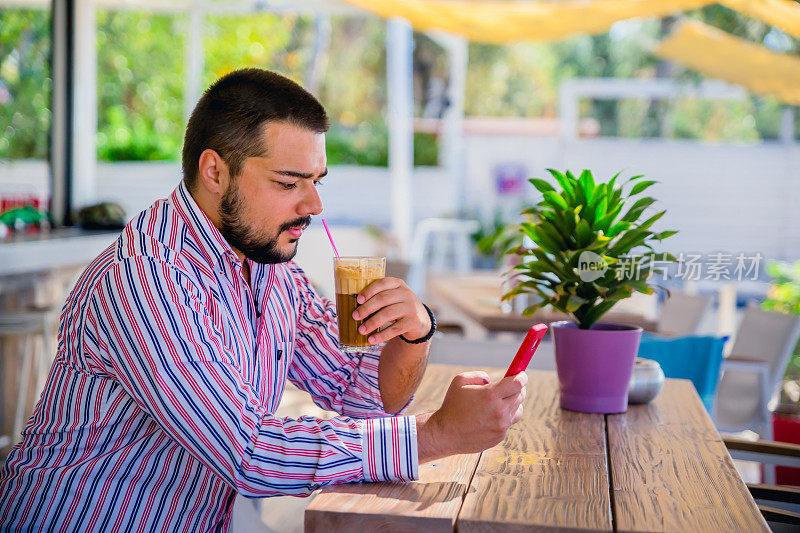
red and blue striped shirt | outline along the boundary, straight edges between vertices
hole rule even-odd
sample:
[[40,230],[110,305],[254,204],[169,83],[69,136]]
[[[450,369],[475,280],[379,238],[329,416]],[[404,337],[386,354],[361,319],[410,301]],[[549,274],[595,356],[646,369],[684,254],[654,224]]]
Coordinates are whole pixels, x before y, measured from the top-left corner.
[[[127,225],[119,239],[89,265],[68,297],[60,321],[57,356],[36,409],[0,473],[0,531],[53,529],[63,531],[202,531],[228,528],[235,496],[305,495],[323,484],[358,481],[410,480],[419,477],[415,418],[385,414],[378,386],[378,357],[370,354],[345,354],[339,348],[334,304],[318,295],[300,268],[292,263],[265,265],[250,262],[250,284],[243,278],[242,263],[181,183],[168,198],[157,202]],[[287,379],[310,394],[317,405],[343,415],[326,421],[307,416],[296,419],[274,417]]]

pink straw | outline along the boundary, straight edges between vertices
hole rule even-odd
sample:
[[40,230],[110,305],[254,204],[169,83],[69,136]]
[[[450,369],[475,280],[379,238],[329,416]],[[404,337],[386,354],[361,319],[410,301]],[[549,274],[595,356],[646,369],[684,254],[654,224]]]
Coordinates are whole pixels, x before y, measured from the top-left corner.
[[326,220],[323,217],[321,220],[329,239],[334,251],[337,258],[338,259],[340,258],[339,254],[334,242]]

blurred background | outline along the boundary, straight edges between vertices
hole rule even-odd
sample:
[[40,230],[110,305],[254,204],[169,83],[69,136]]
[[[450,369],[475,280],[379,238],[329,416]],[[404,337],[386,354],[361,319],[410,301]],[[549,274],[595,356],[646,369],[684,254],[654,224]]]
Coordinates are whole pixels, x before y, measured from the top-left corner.
[[[55,349],[54,329],[65,292],[83,267],[117,236],[119,226],[174,189],[181,177],[180,156],[185,121],[205,86],[240,66],[268,68],[290,77],[318,96],[333,121],[327,137],[329,176],[321,190],[327,218],[343,255],[386,254],[394,270],[437,307],[451,332],[465,338],[517,342],[519,331],[488,328],[447,298],[447,287],[431,287],[442,272],[455,272],[476,284],[497,275],[523,209],[540,198],[527,179],[546,176],[546,169],[592,169],[597,179],[642,174],[660,183],[651,191],[666,214],[657,226],[680,231],[664,245],[679,258],[664,286],[711,303],[685,333],[735,337],[748,304],[794,314],[800,311],[800,125],[800,5],[790,0],[732,0],[719,3],[690,0],[507,1],[503,2],[366,0],[242,1],[193,0],[0,0],[0,310],[9,326],[0,319],[0,401],[0,432],[5,455],[18,425],[29,414]],[[317,220],[303,237],[297,259],[324,294],[332,294],[331,251]],[[796,414],[800,400],[795,342],[766,391],[769,408]],[[620,309],[655,323],[662,317],[666,291],[634,299]],[[500,304],[497,290],[476,297],[476,303],[516,317],[520,308]]]

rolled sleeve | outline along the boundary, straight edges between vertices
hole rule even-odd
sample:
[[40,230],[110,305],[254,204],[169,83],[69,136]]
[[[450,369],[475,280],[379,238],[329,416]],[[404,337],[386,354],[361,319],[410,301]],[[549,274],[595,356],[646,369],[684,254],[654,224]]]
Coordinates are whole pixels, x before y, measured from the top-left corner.
[[[338,326],[335,304],[319,295],[301,270],[295,265],[292,271],[299,294],[300,305],[294,358],[289,369],[289,379],[298,387],[310,393],[315,403],[324,409],[359,419],[362,439],[362,465],[364,479],[368,481],[406,481],[418,479],[417,427],[414,416],[389,415],[385,410],[379,387],[379,354],[365,352],[348,353],[341,350],[338,339]],[[408,404],[398,414],[405,412]]]
[[367,353],[347,353],[340,348],[338,337],[338,325],[335,305],[329,300],[321,297],[300,268],[294,265],[291,272],[299,294],[298,319],[295,352],[287,377],[298,387],[308,392],[316,404],[325,409],[349,416],[360,418],[390,416],[385,411],[380,392],[378,376],[379,355]]

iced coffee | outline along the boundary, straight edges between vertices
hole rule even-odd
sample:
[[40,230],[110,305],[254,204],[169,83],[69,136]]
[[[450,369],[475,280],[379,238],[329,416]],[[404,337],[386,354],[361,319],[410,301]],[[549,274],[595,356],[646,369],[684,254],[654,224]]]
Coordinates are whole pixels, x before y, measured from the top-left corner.
[[354,320],[351,315],[358,306],[357,297],[361,291],[374,281],[384,278],[386,261],[385,257],[343,257],[334,259],[334,274],[340,345],[345,352],[374,352],[381,348],[371,345],[367,340],[369,336],[360,334],[358,329],[369,317],[359,320]]

